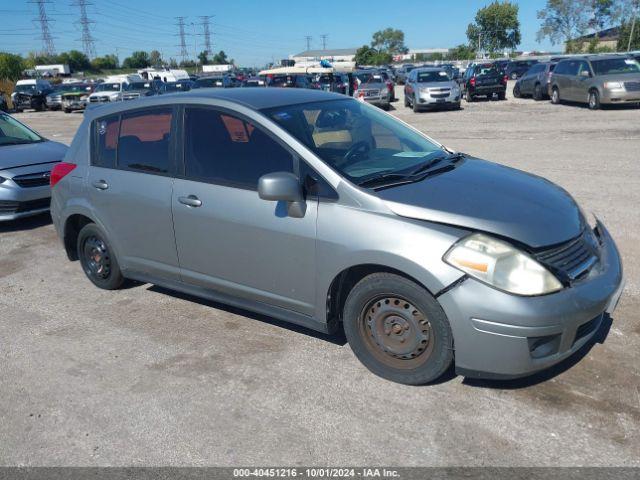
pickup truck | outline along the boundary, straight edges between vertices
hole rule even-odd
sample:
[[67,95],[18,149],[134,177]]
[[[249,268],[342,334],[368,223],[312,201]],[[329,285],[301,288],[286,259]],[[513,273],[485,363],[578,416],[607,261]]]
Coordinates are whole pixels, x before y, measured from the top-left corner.
[[506,75],[496,67],[495,63],[484,63],[480,64],[473,64],[468,67],[464,75],[462,87],[463,87],[466,102],[473,102],[476,97],[483,96],[491,98],[495,95],[501,100],[505,100],[506,96],[506,88],[508,79]]

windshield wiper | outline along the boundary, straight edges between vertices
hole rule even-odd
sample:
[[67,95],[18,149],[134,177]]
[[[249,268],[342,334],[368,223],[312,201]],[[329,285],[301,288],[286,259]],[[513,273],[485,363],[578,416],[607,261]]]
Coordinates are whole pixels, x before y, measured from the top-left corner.
[[419,166],[409,173],[409,176],[413,176],[427,171],[444,160],[449,160],[454,161],[459,160],[465,157],[463,153],[453,153],[443,156],[439,156],[424,163]]

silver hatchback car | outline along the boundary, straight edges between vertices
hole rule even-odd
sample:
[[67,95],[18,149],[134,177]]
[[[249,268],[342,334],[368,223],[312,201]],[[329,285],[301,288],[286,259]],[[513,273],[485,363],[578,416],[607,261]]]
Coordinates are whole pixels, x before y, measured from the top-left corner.
[[88,278],[99,288],[117,289],[128,279],[151,283],[265,314],[326,333],[343,329],[354,353],[371,371],[389,380],[420,385],[435,380],[453,364],[462,375],[506,378],[530,374],[565,359],[594,336],[607,312],[613,312],[622,288],[622,264],[614,242],[603,224],[585,217],[568,192],[539,177],[451,151],[392,116],[365,103],[333,93],[298,89],[217,89],[107,105],[86,114],[64,162],[54,169],[52,219],[70,259],[78,259]]

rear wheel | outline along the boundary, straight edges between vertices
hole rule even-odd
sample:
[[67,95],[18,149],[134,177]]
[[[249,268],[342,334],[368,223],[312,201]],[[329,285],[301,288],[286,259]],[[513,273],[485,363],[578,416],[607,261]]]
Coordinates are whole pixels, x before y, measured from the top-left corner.
[[403,277],[388,273],[377,273],[365,277],[350,292],[344,307],[344,330],[351,348],[359,360],[373,373],[389,380],[406,384],[418,385],[434,381],[448,369],[453,360],[453,337],[445,313],[432,295],[417,284]]
[[116,258],[104,233],[94,224],[90,223],[83,227],[79,233],[78,237],[77,248],[78,256],[84,272],[94,285],[102,289],[113,290],[120,288],[124,282],[124,278],[121,272]]
[[408,96],[405,91],[404,100],[404,106],[408,108],[410,105]]
[[469,90],[467,89],[465,93],[465,100],[470,103],[474,101],[475,99],[475,97],[471,94]]
[[536,84],[534,88],[534,91],[533,96],[534,100],[539,101],[543,99],[543,97],[542,88],[540,84]]
[[513,92],[513,96],[516,98],[521,98],[521,92],[520,87],[517,83],[514,87]]
[[552,90],[551,97],[551,103],[556,105],[560,104],[560,100],[559,89],[556,87],[555,86]]
[[600,102],[599,94],[597,90],[591,90],[589,93],[588,101],[588,105],[589,109],[594,110],[595,110],[599,109],[601,105]]
[[505,100],[506,100],[506,92],[502,91],[504,92],[500,92],[497,94],[498,100],[502,101]]

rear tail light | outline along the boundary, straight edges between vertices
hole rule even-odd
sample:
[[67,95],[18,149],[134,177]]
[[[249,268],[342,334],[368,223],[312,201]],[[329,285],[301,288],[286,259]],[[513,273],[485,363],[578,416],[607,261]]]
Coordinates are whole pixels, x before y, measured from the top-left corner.
[[508,81],[508,76],[506,75],[504,75],[503,80],[502,80],[504,85],[507,85]]
[[50,185],[52,188],[63,178],[76,168],[77,165],[72,163],[60,162],[54,166],[51,172],[50,179]]
[[386,84],[389,92],[391,92],[393,88],[393,85],[391,81],[387,81]]
[[471,77],[470,80],[470,85],[473,87],[477,86],[476,85],[476,79],[475,77]]
[[358,85],[357,81],[354,81],[353,84],[353,88],[354,92],[358,90]]

